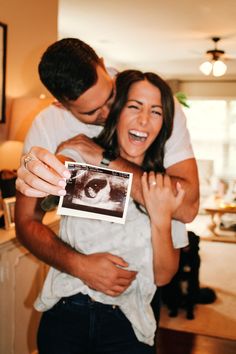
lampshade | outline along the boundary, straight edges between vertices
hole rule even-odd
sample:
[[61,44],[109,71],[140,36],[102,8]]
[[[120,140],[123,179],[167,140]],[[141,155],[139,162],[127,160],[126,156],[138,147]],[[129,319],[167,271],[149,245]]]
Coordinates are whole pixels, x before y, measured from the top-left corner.
[[210,74],[212,70],[212,63],[208,61],[205,61],[205,62],[201,64],[199,68],[202,73],[207,76],[210,75]]
[[216,77],[222,76],[226,73],[227,67],[225,63],[223,61],[219,60],[214,60],[210,61],[205,61],[205,62],[201,64],[199,68],[202,73],[207,76],[211,74],[211,73]]
[[213,63],[213,67],[212,72],[213,70],[213,76],[219,77],[217,76],[223,76],[225,73],[227,69],[227,68],[226,64],[222,61],[220,60],[218,60]]
[[26,135],[36,115],[43,109],[53,102],[54,98],[50,98],[28,97],[18,97],[12,100],[11,113],[11,117],[9,125],[9,130],[8,139],[13,140],[24,141]]

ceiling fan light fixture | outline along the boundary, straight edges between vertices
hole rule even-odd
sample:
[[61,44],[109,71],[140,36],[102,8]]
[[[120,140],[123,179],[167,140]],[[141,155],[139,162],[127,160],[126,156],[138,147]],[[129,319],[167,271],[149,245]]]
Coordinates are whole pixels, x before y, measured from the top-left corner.
[[226,64],[222,61],[220,60],[218,60],[213,63],[213,67],[212,72],[213,72],[213,76],[218,77],[223,76],[226,72],[227,68]]
[[210,61],[206,61],[202,63],[199,68],[202,73],[207,76],[210,75],[210,74],[212,70],[213,65],[212,64]]
[[222,76],[226,73],[227,67],[225,63],[221,60],[225,53],[224,51],[217,48],[217,43],[219,42],[220,38],[221,37],[212,37],[212,39],[215,44],[215,48],[206,52],[206,54],[209,59],[203,63],[201,64],[199,68],[202,73],[207,76],[211,74],[211,72],[213,76],[218,77]]

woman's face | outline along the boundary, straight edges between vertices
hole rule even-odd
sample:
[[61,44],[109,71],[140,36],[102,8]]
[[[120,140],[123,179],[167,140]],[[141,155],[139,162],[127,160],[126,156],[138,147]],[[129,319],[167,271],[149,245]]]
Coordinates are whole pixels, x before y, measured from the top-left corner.
[[119,117],[117,127],[117,134],[121,157],[122,157],[136,164],[141,165],[145,155],[145,153],[148,148],[153,142],[159,133],[161,129],[163,122],[161,98],[160,90],[146,80],[144,80],[133,84],[130,88],[128,95],[128,99]]

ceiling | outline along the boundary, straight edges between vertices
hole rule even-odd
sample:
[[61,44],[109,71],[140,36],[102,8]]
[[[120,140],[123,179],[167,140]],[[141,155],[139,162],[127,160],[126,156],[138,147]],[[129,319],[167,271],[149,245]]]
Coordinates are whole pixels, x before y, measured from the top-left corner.
[[228,67],[227,73],[219,80],[236,80],[236,0],[184,0],[180,1],[170,0],[59,0],[59,38],[74,37],[80,38],[92,46],[100,56],[104,57],[106,65],[114,67],[120,70],[128,68],[134,68],[144,70],[150,70],[158,73],[169,79],[192,80],[216,80],[216,78],[203,76],[198,68],[205,58],[204,53],[214,47],[211,37],[216,36],[222,37],[217,48],[224,50],[229,58],[225,60]]

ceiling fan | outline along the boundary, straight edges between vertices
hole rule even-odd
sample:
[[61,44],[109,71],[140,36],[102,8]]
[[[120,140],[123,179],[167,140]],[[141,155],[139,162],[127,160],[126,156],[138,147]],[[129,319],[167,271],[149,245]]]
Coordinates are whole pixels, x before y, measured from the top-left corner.
[[206,55],[210,56],[212,60],[217,60],[221,58],[223,55],[224,57],[225,51],[221,50],[217,48],[217,43],[222,39],[219,37],[213,37],[211,38],[215,45],[215,48],[211,50],[208,50],[206,53]]
[[225,55],[225,51],[218,49],[217,45],[218,43],[221,39],[220,37],[213,37],[211,38],[214,43],[214,49],[208,50],[207,49],[206,55],[208,59],[208,60],[202,63],[199,68],[202,73],[207,76],[211,74],[212,73],[214,77],[215,76],[217,77],[222,76],[226,73],[227,67],[225,63],[224,62]]

